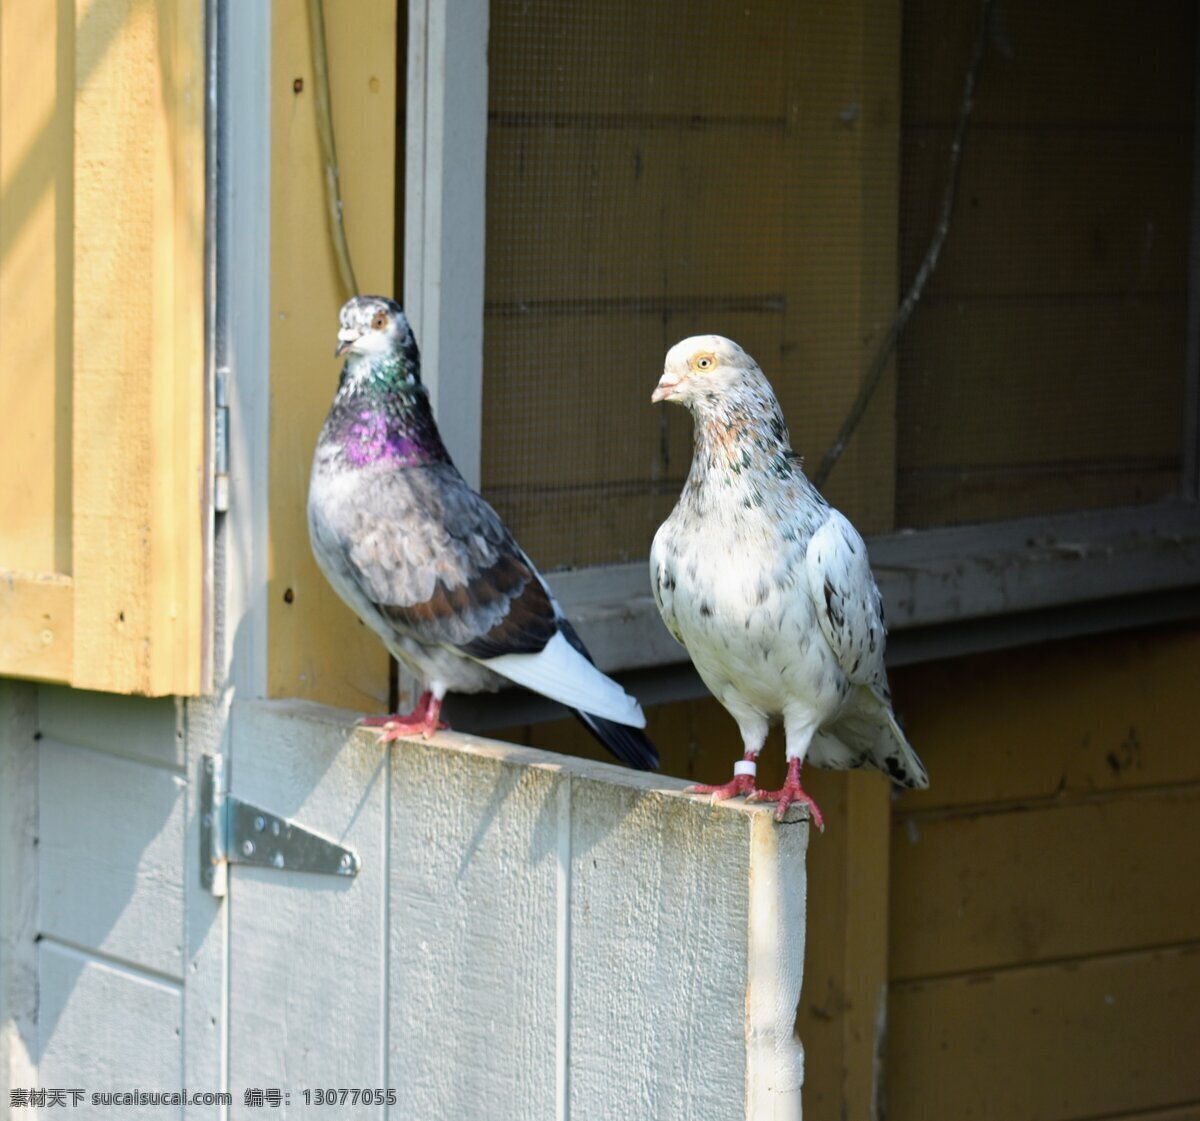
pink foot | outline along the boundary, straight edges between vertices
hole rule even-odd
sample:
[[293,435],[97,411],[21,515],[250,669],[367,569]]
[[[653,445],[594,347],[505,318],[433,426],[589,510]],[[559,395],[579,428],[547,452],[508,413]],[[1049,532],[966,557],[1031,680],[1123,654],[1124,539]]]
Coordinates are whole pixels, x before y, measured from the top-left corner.
[[380,728],[379,744],[385,743],[419,734],[423,738],[428,738],[434,731],[448,729],[449,725],[439,719],[442,702],[427,691],[421,695],[412,711],[408,714],[362,717],[358,722],[360,726]]
[[804,791],[800,782],[801,760],[792,758],[789,762],[787,779],[782,787],[775,791],[757,791],[751,796],[752,800],[778,803],[775,816],[781,822],[791,804],[800,803],[807,805],[813,822],[821,832],[824,828],[823,815],[813,798]]
[[756,793],[755,778],[755,756],[748,755],[736,765],[734,776],[729,782],[719,785],[695,784],[686,788],[686,793],[704,794],[711,795],[714,802],[742,795],[751,797]]

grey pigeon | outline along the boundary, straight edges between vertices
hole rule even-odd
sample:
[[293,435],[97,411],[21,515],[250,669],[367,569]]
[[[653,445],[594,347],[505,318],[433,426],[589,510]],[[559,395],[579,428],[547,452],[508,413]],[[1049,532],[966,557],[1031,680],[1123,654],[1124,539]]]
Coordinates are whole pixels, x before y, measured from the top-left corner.
[[[817,826],[823,828],[822,813],[800,784],[800,769],[806,757],[819,766],[842,769],[869,766],[885,771],[900,787],[927,788],[927,772],[895,720],[884,665],[885,630],[882,605],[860,533],[809,483],[793,450],[778,401],[760,367],[735,342],[712,335],[688,338],[671,348],[652,401],[674,401],[689,408],[694,418],[694,458],[678,504],[655,536],[649,559],[654,596],[666,626],[688,652],[705,684],[736,720],[746,751],[728,784],[691,788],[719,799],[740,794],[777,803],[780,819],[791,802],[806,803]],[[782,721],[785,731],[788,778],[781,790],[769,792],[755,788],[756,762],[771,724]]]
[[426,688],[412,713],[363,721],[383,728],[382,740],[435,731],[445,693],[493,691],[509,681],[566,704],[607,748],[636,769],[657,769],[657,750],[642,731],[646,721],[637,701],[596,668],[541,576],[489,504],[466,484],[442,444],[421,379],[418,347],[401,307],[387,297],[359,296],[342,307],[336,356],[348,355],[315,452],[308,499],[309,536],[318,565],[341,597]]

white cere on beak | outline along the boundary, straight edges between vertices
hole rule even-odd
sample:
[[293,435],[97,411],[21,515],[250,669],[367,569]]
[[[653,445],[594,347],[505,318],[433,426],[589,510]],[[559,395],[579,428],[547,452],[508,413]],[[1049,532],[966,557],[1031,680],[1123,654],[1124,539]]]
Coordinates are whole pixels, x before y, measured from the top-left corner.
[[343,327],[338,331],[338,345],[335,350],[335,357],[339,357],[345,353],[357,341],[360,336],[360,332],[353,328]]
[[665,371],[651,397],[651,403],[657,403],[668,399],[683,379],[678,373]]

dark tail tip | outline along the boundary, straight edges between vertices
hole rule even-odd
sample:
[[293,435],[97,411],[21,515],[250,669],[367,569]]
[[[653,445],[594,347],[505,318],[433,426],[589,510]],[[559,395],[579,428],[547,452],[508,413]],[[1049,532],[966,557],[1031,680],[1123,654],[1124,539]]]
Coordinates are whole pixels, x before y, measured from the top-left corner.
[[577,710],[572,710],[577,718],[613,755],[635,769],[645,771],[658,771],[660,763],[658,750],[642,730],[618,723]]

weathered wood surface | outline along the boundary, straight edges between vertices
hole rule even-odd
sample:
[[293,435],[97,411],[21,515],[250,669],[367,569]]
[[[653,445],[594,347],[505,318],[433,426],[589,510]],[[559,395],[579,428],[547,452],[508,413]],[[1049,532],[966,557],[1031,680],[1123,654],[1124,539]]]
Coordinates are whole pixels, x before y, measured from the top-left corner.
[[205,684],[203,468],[205,435],[203,348],[204,29],[201,0],[175,0],[147,6],[130,0],[85,0],[52,6],[5,2],[0,12],[0,172],[5,197],[0,232],[0,395],[7,435],[0,445],[0,472],[7,482],[0,503],[0,566],[13,572],[0,621],[0,671],[119,692],[195,694]]
[[1013,1118],[1094,1118],[1200,1100],[1200,1065],[1195,1062],[1195,1042],[1200,1036],[1200,948],[1195,945],[1021,968],[978,975],[895,985],[889,997],[888,1117],[900,1120],[970,1116],[985,1121],[1008,1121]]
[[234,867],[230,882],[232,1083],[272,1070],[294,1090],[304,1085],[383,1085],[399,1091],[393,1118],[471,1114],[510,1118],[798,1118],[802,1055],[793,1028],[802,970],[807,825],[799,811],[778,828],[768,807],[711,806],[680,793],[680,783],[595,763],[453,734],[381,749],[370,732],[353,730],[348,714],[291,701],[235,705],[231,790],[356,848],[364,870],[352,881]]
[[887,1065],[888,1117],[903,1121],[932,1117],[1023,1118],[1188,1118],[1196,1115],[1200,1084],[1195,1061],[1197,965],[1200,961],[1200,896],[1192,866],[1199,844],[1200,761],[1194,745],[1195,669],[1200,653],[1200,630],[1193,625],[1051,644],[904,669],[893,675],[894,698],[934,779],[930,790],[900,794],[891,827],[890,978]]

